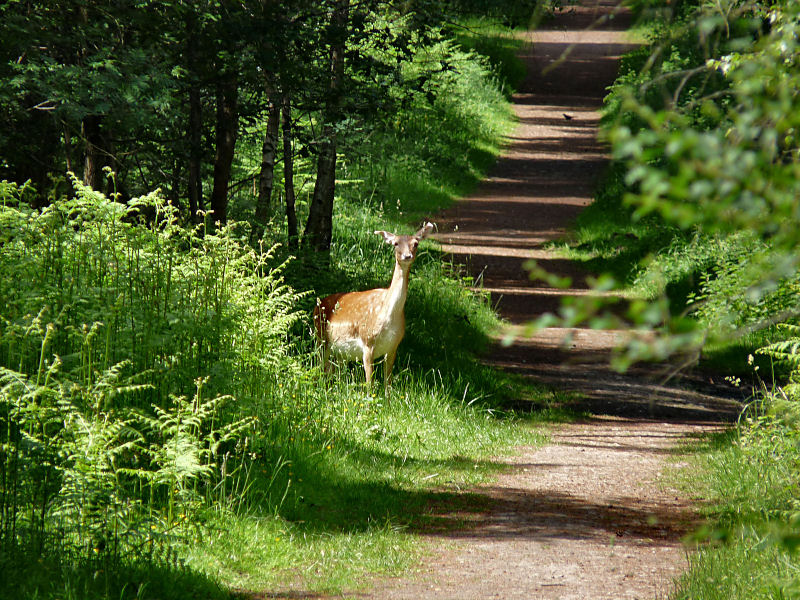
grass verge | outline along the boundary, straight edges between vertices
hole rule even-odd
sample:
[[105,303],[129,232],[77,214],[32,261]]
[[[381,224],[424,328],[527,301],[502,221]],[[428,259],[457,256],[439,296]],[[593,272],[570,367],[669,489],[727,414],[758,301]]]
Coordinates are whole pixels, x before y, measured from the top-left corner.
[[773,600],[797,597],[800,590],[797,583],[800,560],[797,553],[799,495],[795,484],[798,464],[799,415],[796,406],[783,401],[778,390],[768,392],[762,389],[758,402],[751,406],[747,416],[732,430],[711,436],[694,450],[692,476],[687,476],[684,486],[702,499],[702,512],[707,524],[689,540],[700,545],[689,556],[689,569],[679,580],[672,598],[682,600]]

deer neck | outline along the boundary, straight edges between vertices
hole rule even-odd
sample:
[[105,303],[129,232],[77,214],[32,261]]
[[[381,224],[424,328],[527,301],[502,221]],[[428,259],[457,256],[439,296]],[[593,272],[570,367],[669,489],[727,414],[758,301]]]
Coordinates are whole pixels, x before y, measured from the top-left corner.
[[385,294],[384,307],[384,314],[391,319],[402,314],[407,294],[408,284],[409,264],[405,268],[396,262],[391,283]]

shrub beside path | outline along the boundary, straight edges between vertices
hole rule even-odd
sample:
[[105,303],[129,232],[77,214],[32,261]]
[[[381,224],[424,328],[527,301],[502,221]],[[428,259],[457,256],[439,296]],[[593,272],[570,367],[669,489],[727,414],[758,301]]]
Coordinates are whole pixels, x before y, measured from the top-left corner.
[[[688,437],[720,427],[736,413],[738,404],[721,396],[715,383],[699,378],[664,386],[649,368],[634,369],[623,375],[609,371],[606,361],[616,334],[606,331],[549,329],[506,348],[497,345],[487,360],[582,398],[579,406],[593,416],[582,422],[554,427],[551,444],[539,449],[520,449],[520,455],[498,460],[511,466],[495,483],[464,493],[462,503],[432,508],[442,526],[434,531],[418,532],[438,548],[426,562],[406,577],[381,581],[363,597],[394,599],[459,599],[508,598],[576,600],[667,597],[672,581],[686,566],[686,552],[680,541],[696,522],[691,499],[681,495],[663,481],[663,471],[674,448]],[[569,8],[532,33],[524,56],[529,74],[514,102],[519,124],[490,177],[476,191],[439,218],[439,242],[481,282],[505,319],[521,324],[556,308],[563,295],[588,293],[584,275],[576,264],[555,257],[542,246],[564,235],[569,224],[591,200],[597,180],[608,159],[605,147],[597,141],[599,110],[607,86],[615,79],[619,56],[631,47],[625,33],[630,18],[610,0],[584,0],[582,5]],[[549,271],[574,278],[572,290],[556,290],[529,280],[523,263],[532,258]],[[568,332],[572,334],[571,348],[563,350],[560,343]]]

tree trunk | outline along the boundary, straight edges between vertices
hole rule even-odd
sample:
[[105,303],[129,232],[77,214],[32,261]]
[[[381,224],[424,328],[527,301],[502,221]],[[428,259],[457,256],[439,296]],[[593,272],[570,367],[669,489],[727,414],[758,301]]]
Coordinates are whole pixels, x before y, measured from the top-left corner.
[[235,146],[238,130],[238,114],[237,110],[238,90],[237,82],[235,78],[229,81],[218,83],[217,90],[216,151],[215,156],[213,179],[213,187],[210,202],[210,207],[213,213],[211,221],[225,223],[227,219],[228,191]]
[[201,169],[202,153],[202,109],[200,87],[198,82],[197,67],[197,61],[198,41],[196,27],[196,17],[191,11],[186,22],[187,32],[187,69],[191,81],[188,92],[189,109],[188,128],[187,134],[189,146],[189,154],[187,192],[189,204],[190,221],[194,223],[199,222],[198,210],[204,210],[202,191],[202,173]]
[[201,141],[202,129],[202,108],[199,87],[193,83],[189,90],[189,110],[188,133],[189,143],[188,188],[188,197],[191,222],[196,223],[200,221],[198,211],[204,208],[202,192],[202,173],[201,169],[202,153]]
[[181,161],[176,154],[172,160],[172,166],[170,182],[170,190],[167,198],[170,205],[176,208],[176,210],[180,211],[180,200],[182,183],[181,179],[183,166]]
[[63,124],[63,136],[64,146],[66,165],[67,171],[71,173],[75,173],[74,168],[72,157],[72,143],[71,134],[69,128],[66,124]]
[[104,142],[101,130],[101,125],[102,117],[99,115],[88,115],[82,119],[82,135],[85,144],[84,157],[83,183],[93,189],[98,191],[102,190],[104,177],[103,168],[107,154],[104,150]]
[[[103,183],[103,175],[102,168],[104,159],[102,149],[103,145],[101,131],[102,115],[90,114],[83,117],[81,124],[81,134],[84,144],[83,184],[90,187],[94,190],[100,191]],[[88,23],[88,10],[83,6],[80,10],[80,19],[83,24]],[[79,51],[79,63],[83,62],[88,51],[86,45],[82,44]]]
[[291,102],[287,94],[283,97],[282,112],[283,147],[284,157],[284,187],[285,191],[287,224],[288,244],[290,250],[294,251],[298,250],[298,229],[296,212],[295,207],[295,195],[293,179],[293,160],[292,137],[291,106]]
[[261,237],[268,221],[270,210],[270,204],[274,181],[274,170],[280,118],[280,104],[275,93],[270,92],[266,131],[262,148],[261,166],[258,184],[258,192],[253,233],[256,239]]
[[337,146],[334,125],[340,118],[341,100],[340,100],[342,77],[344,70],[344,53],[347,36],[347,24],[349,13],[349,0],[339,0],[331,19],[330,83],[324,118],[323,136],[317,163],[317,176],[308,218],[304,233],[303,244],[319,252],[327,253],[330,249],[332,234],[332,218],[335,187],[336,155]]
[[189,159],[188,178],[186,182],[189,199],[189,219],[193,224],[201,221],[196,211],[203,210],[203,178],[202,171],[203,149],[202,145],[203,127],[203,107],[200,97],[200,90],[199,77],[197,71],[197,35],[197,18],[191,10],[186,20],[186,69],[189,75],[189,125],[186,133],[189,143]]
[[323,135],[328,138],[322,144],[317,162],[317,172],[313,195],[305,230],[303,244],[319,252],[329,252],[332,236],[332,218],[335,187],[336,155],[336,144],[333,138],[334,133],[332,126],[325,126]]

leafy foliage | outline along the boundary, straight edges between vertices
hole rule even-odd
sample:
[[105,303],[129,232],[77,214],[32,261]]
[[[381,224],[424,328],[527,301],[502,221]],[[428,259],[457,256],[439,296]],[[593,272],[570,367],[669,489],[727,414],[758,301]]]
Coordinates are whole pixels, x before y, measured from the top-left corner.
[[[779,333],[774,324],[796,319],[800,307],[796,293],[798,276],[797,189],[799,157],[794,132],[797,125],[796,2],[764,3],[755,1],[710,3],[679,2],[675,12],[659,13],[649,28],[650,43],[628,55],[608,98],[604,118],[605,133],[612,146],[616,165],[600,195],[599,205],[579,221],[580,252],[589,257],[600,271],[606,263],[616,278],[650,301],[651,309],[641,313],[633,302],[626,321],[655,328],[662,333],[651,345],[637,345],[621,363],[640,358],[667,358],[694,348],[696,356],[704,349],[750,343],[761,330],[769,337]],[[590,319],[596,309],[586,306],[584,316]],[[741,359],[756,348],[743,349]],[[655,312],[653,301],[664,308]]]
[[[635,216],[656,212],[668,222],[683,228],[696,227],[705,235],[728,235],[746,231],[748,270],[735,269],[741,276],[741,291],[754,303],[774,291],[779,282],[797,274],[797,229],[790,224],[796,219],[798,153],[791,133],[797,124],[795,47],[797,39],[795,28],[797,6],[793,3],[778,5],[767,11],[755,3],[727,5],[722,14],[699,12],[686,26],[686,36],[697,33],[706,44],[703,63],[693,60],[689,68],[673,62],[662,65],[662,72],[687,85],[675,85],[672,101],[660,112],[629,97],[625,104],[647,126],[638,132],[624,126],[616,128],[611,135],[617,157],[630,163],[627,181],[634,191],[626,200],[637,207]],[[760,32],[762,17],[770,23],[767,33]]]
[[787,364],[789,369],[788,383],[781,388],[782,393],[790,399],[795,401],[800,400],[800,327],[796,325],[786,324],[781,324],[779,327],[785,331],[787,339],[773,343],[759,349],[758,352],[767,355],[777,362]]

